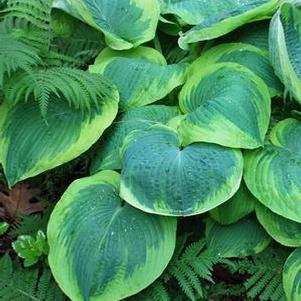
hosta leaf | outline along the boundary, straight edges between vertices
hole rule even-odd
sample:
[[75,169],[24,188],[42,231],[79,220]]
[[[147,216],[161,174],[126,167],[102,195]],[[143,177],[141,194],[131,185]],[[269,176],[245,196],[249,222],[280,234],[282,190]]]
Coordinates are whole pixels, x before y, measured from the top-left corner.
[[299,301],[301,298],[301,248],[297,248],[294,252],[293,251],[286,261],[284,265],[283,272],[283,285],[287,300],[288,301]]
[[[199,9],[194,11],[194,16],[190,24],[194,26],[186,32],[181,34],[179,41],[180,47],[184,49],[188,48],[190,43],[194,43],[199,41],[208,40],[227,34],[236,28],[254,20],[264,19],[273,13],[280,1],[281,0],[260,0],[256,1],[252,0],[242,0],[215,1],[205,0],[197,2],[192,0],[190,1],[179,0],[168,3],[173,8],[176,6],[181,7],[177,11],[173,10],[174,13],[188,21],[186,17],[186,11],[182,8],[189,5],[192,7],[193,2]],[[185,2],[185,6],[180,4]]]
[[106,41],[109,47],[120,50],[133,48],[154,38],[157,25],[160,13],[160,6],[158,0],[96,0],[98,1],[92,0],[62,0],[57,2],[57,6],[65,10],[76,17],[78,16],[90,25],[100,30],[104,33]]
[[178,216],[195,215],[209,210],[228,200],[237,190],[241,181],[242,165],[243,165],[241,152],[213,144],[197,143],[181,149],[181,141],[176,131],[169,127],[161,125],[156,125],[146,130],[133,132],[126,138],[123,150],[123,166],[121,178],[121,197],[134,206],[144,211],[157,214]]
[[207,220],[206,227],[206,238],[209,251],[221,257],[243,257],[253,255],[261,252],[268,246],[271,241],[271,239],[262,226],[258,223],[256,219],[247,217],[247,218],[242,219],[236,223],[229,225],[221,225],[210,219]]
[[48,239],[50,248],[49,261],[52,273],[62,289],[72,300],[77,301],[91,300],[96,301],[117,301],[134,294],[151,284],[163,271],[167,265],[174,251],[176,234],[176,219],[149,215],[126,204],[119,197],[119,174],[112,171],[103,171],[93,176],[81,179],[72,183],[56,206],[51,216],[48,226]]
[[115,51],[108,48],[101,52],[97,58],[94,65],[90,66],[90,72],[102,74],[116,85],[120,94],[120,102],[119,106],[121,111],[126,111],[136,107],[143,106],[154,102],[164,97],[176,87],[184,83],[187,64],[179,64],[167,65],[164,56],[154,49],[140,46],[136,49],[122,52]]
[[297,222],[301,222],[301,209],[300,205],[301,199],[301,132],[301,122],[291,118],[289,118],[278,123],[272,130],[270,136],[270,143],[263,148],[247,152],[245,159],[245,171],[244,176],[247,186],[255,197],[262,203],[274,212],[286,218],[293,220]]
[[118,105],[118,96],[116,90],[112,90],[111,99],[107,99],[99,104],[100,110],[93,109],[90,115],[69,107],[65,100],[51,99],[46,117],[42,117],[39,107],[34,101],[22,102],[10,107],[5,101],[0,108],[0,126],[1,130],[0,139],[0,160],[10,187],[19,181],[36,175],[60,165],[75,158],[87,150],[98,140],[102,133],[113,121],[117,113]]
[[264,20],[247,24],[241,27],[225,36],[221,37],[220,40],[224,42],[239,42],[252,45],[259,48],[266,53],[270,52],[269,51],[269,44],[268,46],[269,38],[269,28],[270,20]]
[[295,1],[285,2],[274,16],[271,22],[269,38],[270,52],[270,57],[276,73],[280,78],[287,88],[297,100],[301,103],[301,21],[301,1],[299,0]]
[[251,213],[254,209],[254,205],[256,200],[252,194],[248,190],[243,180],[239,189],[231,199],[210,211],[210,215],[212,219],[213,219],[221,224],[225,224],[225,225],[234,223]]
[[166,123],[178,114],[178,109],[175,107],[170,107],[162,105],[152,105],[148,106],[137,108],[130,111],[121,116],[106,132],[97,146],[95,152],[96,156],[93,158],[90,170],[92,174],[100,170],[121,169],[122,165],[120,150],[123,144],[125,137],[134,130],[142,129],[146,129],[155,124],[160,123]]
[[258,219],[261,224],[273,239],[282,244],[289,247],[297,247],[301,246],[301,224],[291,220],[285,218],[273,212],[269,209],[258,202],[256,205],[256,215]]
[[199,141],[211,142],[234,148],[256,148],[263,144],[266,131],[267,131],[270,117],[270,97],[268,89],[263,80],[257,76],[247,68],[236,63],[219,63],[196,70],[196,65],[194,68],[195,72],[191,75],[183,87],[179,95],[180,107],[183,112],[187,114],[186,118],[182,122],[180,128],[184,141],[184,145]]
[[283,88],[282,84],[276,76],[272,67],[269,60],[268,54],[258,48],[251,45],[240,43],[229,43],[225,44],[222,44],[212,48],[204,53],[201,57],[194,62],[191,67],[191,73],[198,72],[203,66],[215,63],[231,62],[240,64],[246,67],[252,71],[263,80],[269,88],[271,97],[275,96],[279,96],[282,94]]

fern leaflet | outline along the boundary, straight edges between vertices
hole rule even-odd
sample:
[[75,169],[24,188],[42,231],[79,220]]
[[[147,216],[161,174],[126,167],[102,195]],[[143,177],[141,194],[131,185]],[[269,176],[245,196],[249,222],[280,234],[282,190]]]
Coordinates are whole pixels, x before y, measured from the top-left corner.
[[21,301],[64,301],[66,298],[54,282],[50,271],[46,269],[41,270],[37,269],[22,269],[19,267],[15,268],[9,256],[5,255],[0,261],[0,301],[10,301],[14,300]]
[[111,83],[103,78],[102,76],[67,67],[57,67],[44,70],[39,69],[30,74],[24,73],[19,73],[9,80],[5,88],[5,96],[6,100],[15,103],[23,100],[27,101],[32,95],[39,103],[42,115],[46,116],[48,104],[52,96],[65,99],[71,107],[84,111],[91,112],[92,107],[99,109],[99,103],[108,97],[112,97],[113,91],[113,87]]

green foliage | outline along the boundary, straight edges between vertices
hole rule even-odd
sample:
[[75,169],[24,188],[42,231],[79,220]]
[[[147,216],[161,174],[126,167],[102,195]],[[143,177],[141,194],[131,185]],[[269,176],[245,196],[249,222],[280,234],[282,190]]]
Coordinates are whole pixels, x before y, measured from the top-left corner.
[[258,298],[263,301],[286,301],[285,297],[282,282],[282,271],[284,263],[288,255],[286,251],[278,248],[273,248],[271,247],[259,254],[251,257],[242,259],[236,262],[234,270],[241,274],[245,274],[249,275],[248,279],[244,283],[248,296],[253,299]]
[[29,235],[20,235],[16,241],[12,243],[13,248],[18,255],[19,257],[24,259],[24,266],[27,267],[31,266],[38,262],[41,258],[42,257],[48,255],[48,245],[45,234],[44,235],[43,231],[39,230],[36,235],[36,237],[33,237]]
[[0,225],[0,235],[1,235],[5,234],[10,226],[9,224],[5,222],[1,222]]
[[6,76],[9,77],[15,72],[19,70],[22,70],[29,74],[31,73],[32,67],[37,65],[41,63],[41,60],[35,48],[32,47],[16,39],[12,36],[7,34],[0,34],[0,89],[3,85],[3,82]]
[[46,116],[48,105],[51,98],[56,97],[65,99],[71,107],[72,106],[78,110],[90,112],[92,107],[99,109],[99,104],[105,100],[110,95],[111,89],[110,83],[99,76],[94,74],[90,74],[81,70],[69,68],[70,67],[58,67],[44,70],[40,69],[34,70],[31,74],[21,73],[15,75],[7,82],[5,94],[6,100],[7,101],[16,103],[23,100],[27,101],[33,96],[35,100],[39,102],[40,109],[43,116]]
[[[301,106],[301,0],[229,0],[225,1],[193,0],[0,0],[0,230],[0,301],[62,301],[68,298],[74,301],[114,301],[126,299],[133,301],[300,301],[301,248],[294,250],[286,247],[298,247],[301,219]],[[54,283],[53,275],[63,292]]]
[[17,264],[12,262],[9,256],[5,255],[0,261],[0,300],[3,301],[55,301],[65,301],[66,297],[62,293],[55,283],[49,270],[47,269],[21,269]]
[[183,236],[178,239],[176,250],[168,266],[160,278],[144,291],[129,300],[169,301],[172,300],[172,293],[169,289],[174,285],[177,287],[172,289],[177,291],[181,290],[184,296],[190,300],[194,301],[202,299],[207,295],[207,287],[208,283],[214,283],[212,276],[214,266],[219,263],[228,263],[228,261],[216,256],[212,255],[206,247],[206,242],[204,238],[196,242],[190,243],[187,244],[187,236]]

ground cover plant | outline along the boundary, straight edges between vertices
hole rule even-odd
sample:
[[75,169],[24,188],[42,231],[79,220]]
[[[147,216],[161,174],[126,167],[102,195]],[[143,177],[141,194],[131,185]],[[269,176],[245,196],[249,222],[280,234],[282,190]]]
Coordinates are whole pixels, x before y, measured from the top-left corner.
[[301,0],[229,0],[225,1],[187,0],[0,0],[0,301],[116,301],[120,300],[135,301],[248,301],[252,300],[301,301]]

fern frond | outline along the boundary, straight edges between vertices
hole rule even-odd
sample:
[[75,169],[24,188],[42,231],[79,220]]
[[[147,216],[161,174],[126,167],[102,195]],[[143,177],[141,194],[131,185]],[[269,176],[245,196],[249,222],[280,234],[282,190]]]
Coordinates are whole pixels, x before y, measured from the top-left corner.
[[285,301],[285,296],[282,284],[282,269],[287,256],[286,252],[279,249],[275,249],[269,248],[265,250],[265,251],[250,258],[245,258],[240,260],[236,262],[235,270],[242,274],[247,274],[251,276],[243,283],[247,291],[247,295],[251,298],[259,298],[259,300],[266,301],[270,300],[273,301]]
[[31,73],[31,68],[41,63],[41,60],[36,50],[33,48],[17,40],[9,35],[0,35],[0,87],[3,85],[3,81],[5,76],[9,77],[15,72],[21,69],[27,72],[27,73]]
[[210,253],[205,249],[206,245],[205,240],[200,240],[189,245],[180,256],[173,258],[168,267],[165,273],[169,274],[176,278],[179,285],[190,300],[196,300],[204,296],[204,290],[202,280],[213,282],[212,277],[213,266],[223,260],[215,256],[210,255]]
[[5,99],[13,103],[24,100],[26,101],[33,96],[35,100],[39,102],[42,115],[46,116],[48,104],[52,96],[62,98],[67,101],[70,106],[85,112],[90,112],[92,107],[98,109],[100,102],[112,95],[112,91],[113,87],[111,83],[103,78],[102,76],[67,67],[63,67],[59,68],[52,68],[44,70],[35,70],[35,72],[31,74],[23,73],[16,74],[7,84],[5,88]]
[[141,293],[131,298],[131,300],[140,301],[142,300],[147,301],[171,301],[171,300],[167,291],[164,285],[161,280],[158,280],[154,282],[154,283]]
[[66,298],[57,286],[53,279],[49,270],[45,269],[41,270],[37,269],[29,269],[13,268],[13,264],[9,256],[5,255],[0,261],[0,301],[10,301],[14,300],[19,301],[64,301]]
[[[51,14],[52,4],[53,0],[7,0],[7,6],[2,12],[4,15],[2,27],[8,32],[12,33],[19,30],[19,37],[24,39],[26,42],[30,36],[30,40],[34,40],[39,41],[39,45],[41,50],[46,51],[49,49],[51,36]],[[21,31],[24,31],[23,34],[20,34]]]

